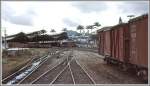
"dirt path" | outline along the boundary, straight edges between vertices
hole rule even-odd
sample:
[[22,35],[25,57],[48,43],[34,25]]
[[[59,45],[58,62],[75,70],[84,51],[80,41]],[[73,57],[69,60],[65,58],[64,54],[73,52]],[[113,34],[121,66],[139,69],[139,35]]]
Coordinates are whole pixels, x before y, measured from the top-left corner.
[[138,83],[142,84],[143,82],[138,78],[132,74],[132,76],[130,73],[124,72],[120,70],[115,66],[111,65],[107,65],[103,60],[101,56],[96,53],[85,51],[75,51],[75,53],[74,53],[76,57],[79,62],[89,74],[93,79],[96,83],[97,84],[140,84]]

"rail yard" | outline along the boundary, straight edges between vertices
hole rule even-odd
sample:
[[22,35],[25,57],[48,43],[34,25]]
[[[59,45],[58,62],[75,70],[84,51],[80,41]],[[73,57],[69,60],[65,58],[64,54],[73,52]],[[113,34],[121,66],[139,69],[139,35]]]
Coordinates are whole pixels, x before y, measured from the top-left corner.
[[[63,30],[58,33],[53,29],[51,29],[50,34],[48,31],[50,28],[31,30],[30,32],[23,31],[9,35],[6,34],[6,28],[4,31],[4,36],[2,36],[2,84],[11,85],[30,84],[41,84],[39,85],[46,84],[50,85],[59,84],[74,84],[72,85],[81,84],[94,84],[92,85],[101,84],[148,84],[148,25],[148,21],[149,13],[142,14],[135,17],[133,15],[129,15],[130,19],[123,22],[120,16],[119,18],[119,23],[113,24],[109,26],[109,22],[101,28],[101,24],[98,22],[89,25],[89,24],[85,26],[81,25],[75,26],[79,23],[73,24],[72,20],[63,19],[63,21],[72,24],[68,31],[67,28],[63,28]],[[71,30],[75,27],[81,32]],[[56,26],[60,27],[58,21]],[[99,19],[96,16],[95,19]],[[92,31],[93,28],[96,31]],[[18,19],[16,18],[10,18],[13,19]],[[41,23],[37,23],[38,25]]]
[[69,49],[65,48],[67,49],[54,49],[48,53],[48,55],[42,57],[34,61],[33,63],[35,63],[40,62],[34,66],[36,67],[31,67],[32,64],[28,64],[21,69],[17,71],[13,74],[4,78],[3,79],[3,84],[102,84],[109,83],[109,84],[113,83],[117,84],[124,83],[130,83],[134,84],[141,83],[145,83],[137,77],[133,75],[131,77],[131,73],[129,73],[122,71],[118,69],[114,66],[108,65],[103,60],[103,56],[99,55],[96,53],[88,51],[83,51],[83,49]]

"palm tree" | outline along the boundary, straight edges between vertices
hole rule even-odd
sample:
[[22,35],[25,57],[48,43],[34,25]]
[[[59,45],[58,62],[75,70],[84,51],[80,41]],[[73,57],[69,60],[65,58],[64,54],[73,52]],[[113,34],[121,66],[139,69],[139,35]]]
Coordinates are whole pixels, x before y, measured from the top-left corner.
[[98,27],[102,25],[99,24],[99,22],[95,22],[94,25]]
[[63,28],[62,31],[66,32],[67,30],[67,28]]
[[[80,25],[78,25],[77,28],[77,30],[80,30],[80,35],[81,37],[81,30],[85,29],[84,28],[84,26]],[[81,42],[81,38],[80,37],[80,42]]]
[[41,35],[42,34],[46,33],[46,30],[42,29],[44,30],[40,30]]
[[50,32],[54,33],[57,32],[53,29],[52,28]]
[[93,26],[92,25],[88,25],[89,26],[86,26],[87,31],[88,29],[88,36],[89,34],[89,30],[90,28],[92,33]]
[[[89,29],[91,29],[91,33],[92,33],[93,25],[89,25],[87,26],[86,27],[87,31],[88,29],[88,35],[90,38]],[[87,40],[89,45],[89,38]],[[87,44],[87,46],[88,46],[88,45]]]
[[95,26],[95,28],[97,28],[101,26],[102,25],[98,23],[100,22],[95,22],[93,26]]
[[[95,28],[99,29],[97,28],[101,26],[102,25],[98,23],[100,22],[95,22],[93,26],[95,26]],[[97,39],[94,39],[94,43],[97,43],[96,40]]]
[[80,30],[80,34],[81,34],[81,30],[85,29],[84,28],[84,26],[80,25],[78,27],[77,25],[77,30]]

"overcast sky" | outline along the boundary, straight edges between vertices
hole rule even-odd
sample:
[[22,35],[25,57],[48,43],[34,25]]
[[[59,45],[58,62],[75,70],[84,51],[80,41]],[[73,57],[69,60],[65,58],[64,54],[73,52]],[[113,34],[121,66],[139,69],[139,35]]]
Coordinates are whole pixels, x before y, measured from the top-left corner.
[[138,16],[145,13],[148,13],[149,9],[149,2],[147,1],[61,1],[34,1],[2,1],[1,6],[1,16],[2,28],[2,32],[4,32],[4,28],[6,28],[8,36],[9,35],[14,34],[22,31],[26,33],[39,30],[44,29],[50,32],[51,29],[55,29],[58,33],[61,32],[62,28],[66,28],[69,30],[76,30],[77,25],[84,25],[84,26],[93,24],[95,22],[99,22],[101,25],[100,29],[101,28],[105,26],[109,26],[118,24],[119,20],[119,17],[121,17],[123,21],[123,22],[127,22],[129,18],[128,19],[127,15],[133,15]]

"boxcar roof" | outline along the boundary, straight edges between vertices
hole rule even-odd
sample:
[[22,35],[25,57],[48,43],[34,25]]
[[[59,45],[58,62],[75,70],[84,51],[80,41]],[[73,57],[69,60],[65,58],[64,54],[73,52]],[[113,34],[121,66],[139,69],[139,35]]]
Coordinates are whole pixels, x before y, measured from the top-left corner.
[[148,17],[148,14],[143,14],[143,15],[136,17],[128,21],[130,23],[134,22],[139,21]]
[[118,29],[115,27],[125,27],[123,26],[128,25],[128,23],[123,23],[115,25],[111,28],[114,29]]
[[112,27],[113,26],[107,26],[102,28],[98,30],[97,31],[97,32],[110,30]]

